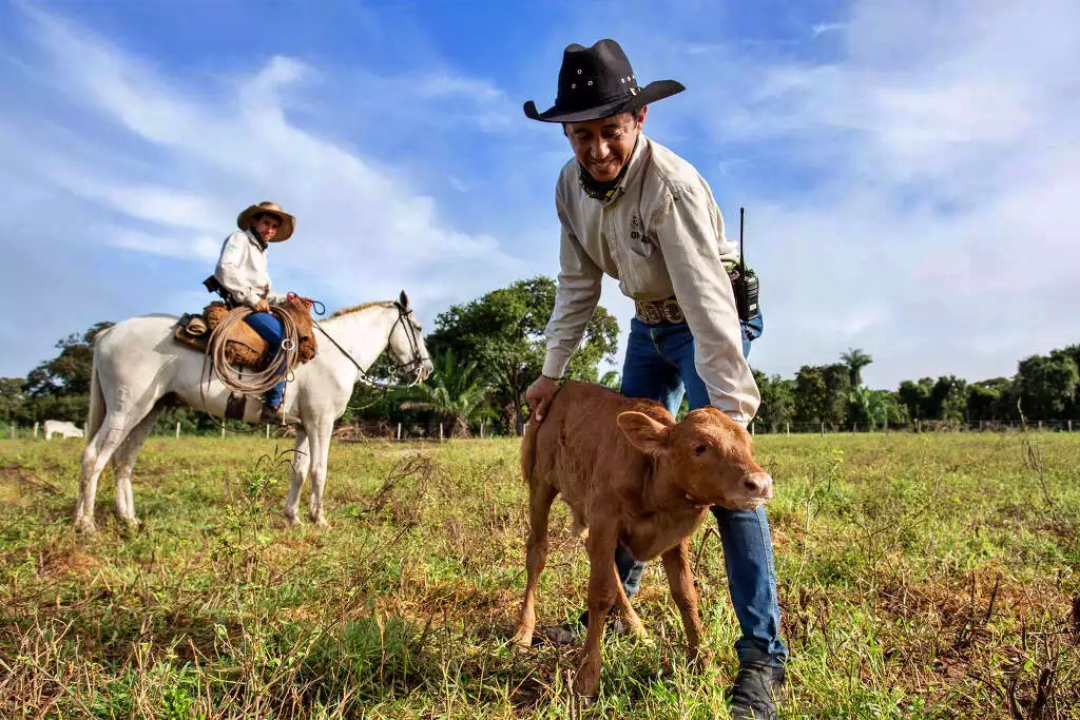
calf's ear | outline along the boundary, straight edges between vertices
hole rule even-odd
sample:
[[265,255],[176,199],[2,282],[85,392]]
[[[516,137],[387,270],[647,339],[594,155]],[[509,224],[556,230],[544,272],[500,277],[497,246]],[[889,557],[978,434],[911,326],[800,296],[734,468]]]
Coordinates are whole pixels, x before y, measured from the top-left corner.
[[618,414],[617,419],[617,424],[632,444],[640,450],[648,454],[659,454],[668,451],[669,432],[667,427],[641,412],[628,411]]

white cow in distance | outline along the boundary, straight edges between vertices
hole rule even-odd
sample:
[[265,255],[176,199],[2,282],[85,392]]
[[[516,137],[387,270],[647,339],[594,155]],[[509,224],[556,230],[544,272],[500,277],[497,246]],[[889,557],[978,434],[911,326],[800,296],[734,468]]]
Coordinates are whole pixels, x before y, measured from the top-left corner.
[[67,421],[49,420],[44,421],[44,434],[46,440],[50,440],[52,435],[56,434],[66,438],[81,438],[85,436],[83,430],[77,427],[72,423]]

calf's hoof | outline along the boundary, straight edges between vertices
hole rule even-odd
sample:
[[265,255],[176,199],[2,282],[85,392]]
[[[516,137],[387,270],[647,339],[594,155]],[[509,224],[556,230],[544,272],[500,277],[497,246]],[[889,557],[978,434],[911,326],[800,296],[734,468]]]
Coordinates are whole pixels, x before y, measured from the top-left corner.
[[513,638],[513,643],[518,646],[524,648],[531,648],[534,630],[523,625],[519,627]]
[[583,698],[594,698],[598,695],[600,672],[600,663],[597,661],[592,661],[586,660],[580,667],[574,679],[573,685],[574,693]]
[[638,617],[633,620],[628,619],[625,622],[624,634],[630,635],[640,640],[647,638],[648,634],[643,623]]
[[713,659],[713,655],[712,651],[702,648],[688,648],[688,661],[693,672],[700,673],[712,663]]

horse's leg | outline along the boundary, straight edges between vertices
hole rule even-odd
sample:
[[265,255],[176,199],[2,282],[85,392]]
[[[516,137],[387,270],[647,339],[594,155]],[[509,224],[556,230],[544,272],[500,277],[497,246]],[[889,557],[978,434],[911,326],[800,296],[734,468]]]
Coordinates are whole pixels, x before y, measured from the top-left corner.
[[132,428],[129,421],[134,417],[145,416],[146,410],[136,413],[110,409],[106,414],[103,425],[84,449],[82,456],[79,494],[76,511],[75,526],[76,530],[88,533],[95,533],[94,508],[98,479],[115,452],[127,437]]
[[311,450],[308,433],[302,424],[296,427],[296,442],[292,466],[291,483],[285,506],[285,516],[290,527],[299,524],[298,511],[299,496],[304,481],[311,465]]
[[311,491],[309,509],[309,518],[322,528],[328,526],[323,513],[323,493],[326,479],[329,447],[333,426],[333,418],[318,418],[313,423],[312,430],[309,435],[309,441],[311,453]]
[[115,477],[117,510],[119,517],[132,527],[137,527],[139,522],[135,514],[131,483],[132,472],[139,452],[153,429],[164,408],[155,406],[130,432],[113,456],[113,464]]

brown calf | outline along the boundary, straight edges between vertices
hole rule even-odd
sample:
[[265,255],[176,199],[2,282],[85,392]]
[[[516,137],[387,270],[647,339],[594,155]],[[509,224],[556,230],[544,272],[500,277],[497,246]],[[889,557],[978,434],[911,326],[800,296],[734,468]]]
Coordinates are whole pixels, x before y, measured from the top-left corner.
[[661,556],[674,600],[683,618],[690,660],[700,664],[699,645],[702,628],[688,555],[688,540],[714,504],[733,509],[754,509],[772,496],[772,479],[751,459],[752,440],[747,430],[711,406],[691,412],[679,424],[658,402],[627,398],[602,386],[569,381],[559,390],[542,423],[529,422],[522,444],[522,470],[530,489],[530,532],[527,543],[527,584],[514,642],[529,647],[535,630],[535,595],[538,577],[547,559],[549,509],[559,493],[571,509],[575,534],[584,535],[590,562],[587,637],[575,686],[580,695],[596,696],[601,664],[600,646],[605,618],[615,603],[630,630],[641,635],[645,631],[622,588],[613,559],[620,543],[640,562]]

